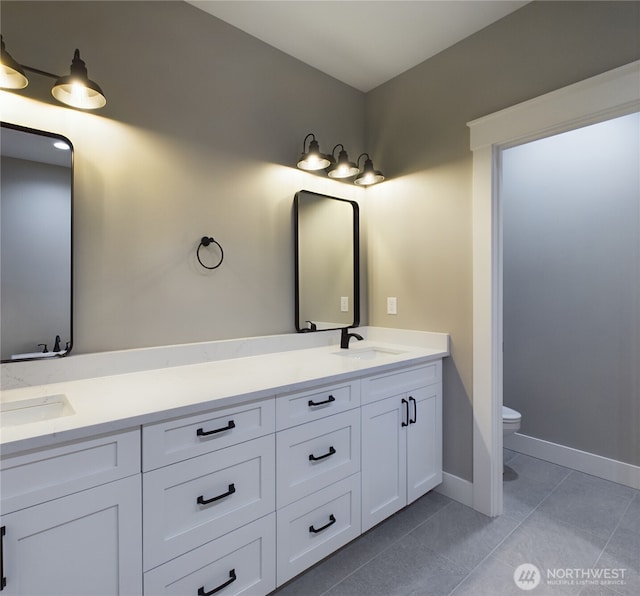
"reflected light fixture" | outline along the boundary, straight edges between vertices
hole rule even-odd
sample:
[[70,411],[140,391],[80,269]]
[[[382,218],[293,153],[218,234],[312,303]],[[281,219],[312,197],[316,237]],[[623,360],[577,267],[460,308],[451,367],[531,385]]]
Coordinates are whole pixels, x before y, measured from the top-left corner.
[[[303,170],[310,171],[322,170],[330,166],[330,162],[326,155],[320,153],[319,145],[313,133],[308,133],[303,142],[303,151],[297,164],[297,167]],[[308,152],[306,149],[307,140],[311,137]]]
[[0,75],[0,88],[9,89],[20,89],[26,87],[28,83],[24,70],[47,77],[57,79],[51,91],[54,98],[64,104],[76,108],[88,110],[98,109],[106,105],[106,97],[98,84],[88,78],[88,73],[85,63],[80,57],[79,49],[75,50],[73,59],[70,69],[70,74],[62,77],[39,69],[17,63],[5,49],[4,41],[2,38],[2,49]]
[[366,156],[366,158],[362,172],[356,177],[354,183],[361,186],[369,186],[383,181],[385,178],[381,171],[374,169],[372,161],[367,153],[362,153],[358,158],[357,162],[359,165],[361,157]]
[[[356,164],[349,161],[348,155],[343,145],[338,143],[333,149],[331,157],[333,164],[328,172],[328,176],[332,178],[348,178],[358,174],[359,170]],[[334,156],[335,151],[338,147],[342,147],[336,163]]]

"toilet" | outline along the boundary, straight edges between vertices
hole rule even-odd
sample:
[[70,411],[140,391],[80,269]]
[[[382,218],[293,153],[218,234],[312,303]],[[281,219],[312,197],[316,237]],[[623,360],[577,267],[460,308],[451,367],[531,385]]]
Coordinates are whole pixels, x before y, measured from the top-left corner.
[[518,412],[510,408],[503,405],[502,408],[503,430],[503,437],[505,437],[516,432],[520,429],[521,419],[521,414]]

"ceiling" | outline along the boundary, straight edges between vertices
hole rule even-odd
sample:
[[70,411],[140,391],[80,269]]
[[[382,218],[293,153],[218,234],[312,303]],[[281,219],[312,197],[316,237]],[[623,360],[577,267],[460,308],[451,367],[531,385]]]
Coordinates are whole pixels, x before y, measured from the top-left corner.
[[242,0],[223,1],[213,0],[185,0],[191,4],[339,80],[365,93],[525,5],[529,1],[493,0],[318,0],[260,1]]

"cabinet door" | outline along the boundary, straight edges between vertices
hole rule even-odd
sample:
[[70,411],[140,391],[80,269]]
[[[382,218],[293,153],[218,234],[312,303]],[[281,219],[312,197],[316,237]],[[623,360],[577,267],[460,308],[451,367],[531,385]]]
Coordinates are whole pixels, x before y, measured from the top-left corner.
[[4,575],[7,581],[4,591],[7,595],[84,596],[112,594],[140,594],[142,588],[141,557],[140,475],[127,478],[18,511],[4,516],[1,523],[5,530],[3,549]]
[[407,435],[407,500],[409,504],[442,482],[442,436],[441,385],[432,385],[428,387],[423,387],[408,393],[407,398],[409,403],[410,419]]
[[388,398],[362,407],[362,532],[366,531],[401,508],[406,504],[407,491],[406,462],[406,447],[407,423],[408,403],[402,395]]

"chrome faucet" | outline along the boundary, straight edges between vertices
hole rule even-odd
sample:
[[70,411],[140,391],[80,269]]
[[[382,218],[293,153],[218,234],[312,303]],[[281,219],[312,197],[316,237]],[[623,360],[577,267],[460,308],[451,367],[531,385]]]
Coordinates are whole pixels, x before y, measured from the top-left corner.
[[355,338],[359,341],[365,339],[360,335],[356,333],[349,333],[347,328],[341,328],[341,340],[340,345],[341,349],[349,349],[349,343],[351,338]]

